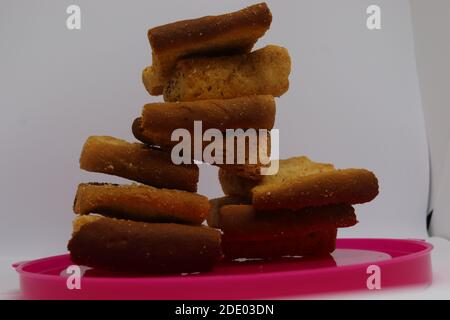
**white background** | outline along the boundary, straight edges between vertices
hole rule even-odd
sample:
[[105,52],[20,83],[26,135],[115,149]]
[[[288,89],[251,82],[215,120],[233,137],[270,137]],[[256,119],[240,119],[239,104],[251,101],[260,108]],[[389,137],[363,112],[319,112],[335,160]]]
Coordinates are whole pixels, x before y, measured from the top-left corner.
[[[233,11],[254,3],[254,1],[85,1],[6,1],[0,2],[0,133],[1,145],[0,170],[0,257],[32,258],[63,253],[71,231],[73,197],[78,183],[89,181],[126,181],[115,177],[83,172],[78,168],[78,158],[84,140],[90,135],[108,135],[133,140],[130,128],[133,119],[138,116],[144,103],[160,101],[161,97],[149,97],[141,82],[141,70],[151,63],[151,53],[146,34],[148,28],[176,20]],[[341,236],[419,238],[427,237],[425,222],[429,195],[429,177],[428,150],[420,87],[418,78],[410,3],[406,0],[389,1],[343,0],[337,1],[310,0],[306,1],[267,1],[274,17],[271,29],[256,47],[272,44],[288,47],[293,62],[290,91],[278,100],[276,127],[280,129],[281,157],[307,155],[315,161],[334,162],[338,168],[363,167],[373,170],[379,178],[381,195],[372,203],[356,207],[360,223],[355,227],[341,232]],[[210,197],[221,195],[215,167],[202,166],[199,192]],[[65,24],[67,5],[77,3],[82,9],[82,30],[68,31]],[[366,8],[374,2],[382,8],[382,30],[370,31],[366,28]]]
[[450,29],[449,17],[450,9],[450,0],[435,0],[431,1],[413,0],[411,2],[417,63],[422,99],[425,115],[429,146],[432,155],[431,160],[432,175],[431,184],[431,207],[434,211],[431,227],[433,235],[443,236],[450,240],[450,127],[449,123],[450,115],[450,92],[449,88],[450,80],[450,41],[446,40]]

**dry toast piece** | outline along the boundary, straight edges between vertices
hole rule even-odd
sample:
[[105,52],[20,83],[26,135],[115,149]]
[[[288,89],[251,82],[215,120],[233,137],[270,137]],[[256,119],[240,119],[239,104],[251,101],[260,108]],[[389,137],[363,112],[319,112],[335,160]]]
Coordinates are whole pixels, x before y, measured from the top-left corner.
[[289,209],[294,210],[312,206],[321,206],[340,203],[351,204],[358,204],[368,202],[375,198],[378,193],[378,180],[372,172],[364,169],[347,169],[337,170],[330,164],[315,163],[305,157],[299,157],[279,161],[280,168],[278,174],[270,176],[263,176],[259,182],[240,177],[223,169],[219,173],[219,178],[225,194],[251,198],[253,206],[259,210],[266,210]]
[[278,46],[270,45],[250,53],[230,56],[212,57],[192,57],[178,61],[172,76],[164,89],[164,101],[190,101],[210,99],[227,99],[251,95],[270,95],[278,97],[284,94],[289,88],[289,76],[291,69],[291,61],[287,49]]
[[304,156],[300,156],[283,160],[279,160],[279,170],[277,174],[273,175],[260,176],[259,179],[248,179],[229,170],[221,168],[219,171],[219,179],[223,190],[226,195],[238,196],[251,199],[252,193],[252,189],[257,186],[276,184],[280,185],[287,181],[300,178],[307,175],[335,170],[334,166],[330,164],[313,162],[308,158]]
[[263,182],[264,178],[260,176],[258,179],[250,179],[246,177],[239,175],[235,172],[224,168],[220,168],[218,173],[219,177],[219,181],[222,189],[225,195],[235,197],[241,197],[251,202],[251,190],[257,185]]
[[[191,102],[173,103],[155,103],[144,106],[142,117],[135,120],[132,126],[133,133],[137,139],[149,145],[160,147],[164,150],[171,151],[173,147],[179,144],[179,140],[172,141],[172,133],[178,129],[185,129],[189,134],[191,150],[190,158],[212,163],[203,157],[203,152],[211,143],[207,141],[201,141],[202,152],[198,158],[193,150],[197,139],[203,140],[194,131],[194,121],[201,121],[202,130],[199,134],[203,135],[208,129],[215,129],[223,133],[229,129],[236,130],[234,135],[223,135],[224,146],[221,153],[216,154],[222,163],[214,163],[254,180],[260,173],[260,169],[265,163],[261,160],[270,156],[270,130],[273,126],[275,118],[275,103],[273,97],[269,95],[262,95],[258,96],[251,96],[222,100],[207,100]],[[246,153],[239,163],[237,156],[238,152],[230,153],[238,148],[238,143],[236,137],[243,137],[245,142],[240,149]],[[232,142],[235,148],[227,149],[228,141]],[[230,160],[235,164],[226,164],[227,155]],[[259,129],[264,129],[267,131],[260,136]],[[255,139],[247,139],[253,131]],[[254,152],[249,152],[252,145]]]
[[149,186],[133,184],[131,185],[121,185],[94,183],[83,183],[78,186],[73,208],[75,213],[82,215],[93,213],[101,214],[105,216],[147,222],[172,222],[198,225],[202,223],[209,213],[210,205],[207,198],[201,195],[184,191],[169,189],[160,189]]
[[[251,180],[260,179],[261,168],[266,167],[270,165],[271,140],[269,130],[264,134],[257,133],[253,140],[246,138],[243,142],[239,143],[237,137],[245,136],[246,133],[227,136],[223,134],[223,147],[221,151],[216,150],[213,153],[210,147],[210,141],[202,141],[200,156],[195,154],[195,145],[196,147],[195,135],[191,135],[187,138],[191,148],[190,154],[186,156],[187,162],[182,163],[191,163],[194,159],[218,166],[224,168],[228,171]],[[175,151],[174,147],[180,144],[181,140],[172,141],[170,135],[157,133],[152,130],[144,130],[141,125],[142,121],[140,117],[133,121],[132,131],[136,139],[152,147],[156,147],[171,153],[174,152],[178,155],[185,155],[178,146]],[[203,156],[206,148],[209,148],[212,159],[205,159]],[[239,158],[237,150],[245,151],[244,157]],[[235,145],[231,149],[228,146]],[[234,162],[231,164],[227,161]],[[183,143],[185,142],[183,137]]]
[[274,98],[269,95],[256,95],[223,100],[217,99],[187,102],[151,103],[143,106],[141,128],[152,133],[170,137],[173,131],[180,128],[187,129],[192,135],[194,132],[194,121],[202,121],[202,130],[215,129],[224,132],[228,129],[245,129],[249,128],[258,129],[272,129],[274,124],[276,109]]
[[[262,241],[258,240],[248,241],[243,241],[239,240],[235,241],[227,239],[223,236],[222,241],[222,249],[226,259],[230,260],[239,259],[259,259],[272,260],[281,258],[287,256],[327,256],[336,249],[336,243],[337,229],[330,229],[326,230],[321,230],[309,233],[296,235],[292,237],[285,237],[270,241]],[[330,262],[335,262],[331,258]]]
[[[230,158],[233,154],[236,159],[237,155],[236,150],[241,150],[246,152],[245,158],[246,160],[249,156],[250,147],[253,147],[255,151],[265,152],[265,155],[270,156],[271,148],[271,137],[270,130],[263,131],[251,129],[245,129],[241,130],[236,130],[228,134],[225,132],[221,132],[221,136],[223,144],[222,157],[224,163],[229,152],[227,146],[234,146],[235,153],[230,153]],[[172,148],[182,142],[188,141],[191,147],[191,154],[194,159],[194,147],[199,139],[188,131],[185,132],[190,134],[188,135],[184,136],[175,135],[172,140],[172,135],[167,132],[161,133],[151,129],[144,129],[142,126],[142,118],[137,118],[133,121],[132,128],[132,132],[136,139],[142,142],[148,146],[160,150],[171,152]],[[215,137],[206,139],[200,137],[200,142],[203,151],[213,141],[216,141]],[[202,137],[206,130],[200,133]]]
[[114,175],[159,188],[164,188],[184,190],[196,193],[199,176],[198,166],[194,164],[186,165],[175,165],[172,161],[169,153],[154,149],[140,143],[130,143],[126,141],[106,136],[90,136],[84,144],[80,159],[80,168],[89,171]]
[[174,66],[179,58],[195,55],[220,55],[250,52],[257,40],[264,35],[269,28],[272,20],[271,12],[265,3],[259,3],[236,12],[215,16],[208,16],[196,19],[180,21],[153,28],[148,31],[148,37],[152,50],[152,66],[144,69],[142,77],[145,86],[150,95],[159,95],[163,93],[163,89],[169,80]]
[[354,226],[357,222],[354,208],[350,205],[341,204],[318,207],[309,207],[298,210],[257,211],[252,205],[231,204],[222,206],[219,211],[218,226],[222,230],[224,239],[235,241],[271,241],[284,238],[294,238],[296,235],[305,234],[326,229],[341,228]]
[[257,186],[252,189],[252,202],[255,208],[261,210],[289,209],[293,210],[311,206],[321,206],[329,204],[345,203],[346,204],[360,204],[368,202],[374,199],[378,194],[378,181],[375,175],[370,171],[363,169],[344,169],[308,175],[296,180],[295,179],[279,184],[263,185]]
[[82,216],[74,221],[74,231],[71,239],[68,244],[68,248],[72,261],[76,264],[107,270],[126,272],[165,274],[170,273],[186,273],[210,271],[213,267],[222,257],[220,231],[204,226],[192,226],[169,223],[150,223],[91,216]]
[[222,197],[209,200],[210,206],[210,210],[207,218],[207,222],[208,226],[215,228],[220,228],[219,223],[219,218],[220,210],[223,206],[228,205],[247,204],[250,202],[247,200],[239,197],[235,197],[225,196],[226,197]]

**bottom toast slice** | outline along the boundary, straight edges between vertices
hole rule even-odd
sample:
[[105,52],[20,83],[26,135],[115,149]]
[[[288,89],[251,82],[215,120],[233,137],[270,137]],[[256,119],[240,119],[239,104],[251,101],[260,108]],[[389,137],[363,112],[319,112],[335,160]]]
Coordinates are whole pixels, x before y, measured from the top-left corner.
[[191,226],[169,223],[148,223],[94,216],[82,216],[75,220],[73,235],[67,246],[73,263],[106,270],[126,272],[166,274],[171,273],[188,273],[208,271],[222,258],[221,243],[221,235],[217,229],[201,226]]
[[335,250],[336,242],[337,229],[328,229],[295,236],[296,237],[285,238],[269,241],[262,241],[258,240],[250,241],[234,241],[223,238],[222,243],[222,249],[226,259],[230,260],[237,259],[265,259],[267,260],[276,259],[287,256],[326,256]]

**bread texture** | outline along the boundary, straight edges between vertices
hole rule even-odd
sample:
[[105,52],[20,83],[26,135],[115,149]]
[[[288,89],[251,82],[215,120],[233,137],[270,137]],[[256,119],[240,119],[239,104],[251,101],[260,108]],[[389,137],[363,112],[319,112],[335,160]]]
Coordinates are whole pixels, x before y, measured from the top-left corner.
[[224,239],[235,241],[239,240],[246,241],[264,240],[271,241],[281,238],[292,238],[300,234],[306,234],[317,231],[328,229],[349,227],[354,226],[357,222],[356,216],[353,207],[349,205],[331,205],[319,207],[310,207],[297,210],[282,210],[262,212],[255,210],[252,205],[231,205],[223,205],[219,211],[218,227],[222,230]]
[[269,95],[256,95],[222,100],[217,99],[187,102],[171,103],[151,103],[144,106],[142,113],[142,121],[141,125],[143,130],[166,136],[170,138],[173,131],[180,128],[187,129],[192,135],[194,132],[194,121],[202,121],[202,130],[215,129],[224,132],[228,129],[245,129],[249,128],[258,129],[272,129],[274,124],[276,109],[274,98]]
[[295,180],[311,174],[318,174],[323,172],[334,171],[335,167],[331,164],[314,162],[304,156],[300,156],[278,161],[279,169],[277,174],[273,175],[259,176],[258,179],[249,179],[224,168],[219,169],[219,179],[223,190],[226,195],[230,195],[243,197],[251,199],[252,195],[252,189],[257,186],[270,185],[281,185],[287,181]]
[[115,219],[103,217],[87,218],[83,217],[81,221],[74,221],[74,231],[71,239],[68,244],[68,249],[73,263],[106,270],[137,273],[152,274],[186,273],[210,271],[217,262],[222,258],[221,245],[221,234],[217,229],[201,226],[192,226],[169,223],[149,223]]
[[[153,148],[166,151],[171,152],[172,148],[182,143],[188,143],[190,147],[190,152],[191,158],[198,160],[202,160],[203,152],[209,145],[210,154],[219,158],[223,164],[227,162],[227,158],[233,160],[236,164],[252,164],[251,155],[252,153],[256,159],[253,163],[259,163],[258,159],[263,155],[270,158],[271,148],[271,136],[269,130],[263,131],[249,129],[237,130],[229,133],[223,132],[219,132],[222,139],[222,144],[217,141],[215,137],[207,139],[200,139],[186,130],[186,136],[173,136],[168,133],[158,133],[151,129],[144,129],[142,126],[142,118],[137,118],[133,121],[132,128],[132,132],[136,139]],[[196,143],[200,145],[202,153],[200,157],[196,157],[195,152]],[[240,161],[238,150],[243,153],[245,151]],[[213,143],[218,148],[210,148]]]
[[284,184],[273,184],[256,186],[252,190],[252,202],[255,208],[261,210],[290,209],[299,209],[311,206],[320,206],[339,203],[350,204],[360,204],[368,202],[374,199],[378,194],[378,182],[376,176],[370,171],[363,169],[343,169],[323,173],[307,175],[297,180],[286,181]]
[[121,185],[90,183],[79,184],[74,203],[74,212],[81,215],[86,215],[92,213],[101,214],[105,216],[113,217],[137,221],[152,222],[172,222],[198,225],[202,223],[209,213],[210,205],[207,198],[198,194],[189,192],[171,189],[160,189],[149,186],[133,184],[131,185]]
[[195,57],[183,59],[177,63],[172,76],[164,89],[164,101],[191,101],[209,99],[227,99],[251,95],[270,95],[279,97],[289,89],[289,76],[291,69],[291,61],[287,49],[278,46],[270,45],[250,53],[230,56],[212,57]]
[[265,3],[260,3],[236,12],[215,16],[209,16],[196,19],[180,21],[153,28],[148,31],[148,37],[152,50],[152,66],[144,69],[142,77],[146,89],[152,95],[159,95],[163,93],[163,89],[170,77],[177,60],[186,56],[201,55],[220,55],[250,52],[257,40],[264,35],[269,28],[272,20],[271,12]]
[[83,147],[80,158],[80,167],[86,171],[102,173],[114,175],[145,184],[161,188],[178,189],[192,192],[196,192],[199,175],[198,167],[194,164],[182,165],[176,165],[172,162],[170,154],[159,150],[153,149],[141,143],[131,143],[111,137],[105,136],[92,136],[88,138]]
[[294,210],[312,206],[322,206],[330,204],[358,204],[368,202],[374,199],[378,193],[378,180],[372,172],[364,169],[335,169],[333,165],[313,162],[306,157],[297,157],[279,161],[279,172],[274,175],[263,176],[260,181],[243,178],[223,169],[219,173],[219,178],[224,194],[239,196],[251,199],[254,207],[259,210],[266,210],[289,209]]
[[228,205],[247,204],[250,202],[247,200],[242,198],[236,197],[224,196],[226,197],[222,197],[209,200],[210,206],[210,210],[208,214],[207,221],[208,226],[215,228],[220,228],[219,223],[219,216],[220,210],[223,206]]
[[233,197],[241,197],[246,199],[251,202],[251,192],[252,188],[261,183],[262,177],[263,176],[259,176],[254,179],[250,179],[230,170],[224,168],[220,168],[218,173],[219,177],[219,181],[222,189],[225,195]]
[[[206,100],[193,102],[171,103],[155,103],[144,106],[142,117],[135,120],[132,126],[132,130],[135,137],[146,144],[159,147],[172,153],[174,146],[179,145],[180,137],[175,137],[172,142],[172,133],[178,129],[185,129],[188,134],[187,138],[191,149],[187,158],[203,161],[214,164],[251,179],[256,179],[260,174],[260,168],[267,164],[264,160],[270,156],[270,130],[273,126],[275,118],[275,103],[273,97],[268,95],[250,96],[224,100]],[[212,150],[211,141],[202,141],[203,134],[209,129],[216,129],[222,136],[223,148]],[[194,132],[194,121],[202,121],[202,131],[198,133]],[[200,139],[202,154],[195,154],[195,147],[199,140]],[[213,155],[211,161],[203,157],[205,149],[211,151],[206,153]],[[237,150],[241,150],[242,157],[239,159]],[[237,130],[226,134],[227,129]],[[259,132],[259,129],[266,129],[266,132]],[[238,143],[239,140],[244,142],[242,144]],[[253,134],[253,139],[248,138]],[[215,144],[221,145],[214,140]],[[202,137],[198,137],[199,133]]]
[[270,241],[262,241],[258,240],[248,241],[243,241],[239,240],[235,241],[229,240],[225,238],[222,239],[222,250],[227,260],[242,259],[257,259],[272,260],[281,258],[287,256],[327,256],[336,249],[336,241],[337,229],[330,229],[317,231],[305,234],[299,234],[293,237],[285,237]]

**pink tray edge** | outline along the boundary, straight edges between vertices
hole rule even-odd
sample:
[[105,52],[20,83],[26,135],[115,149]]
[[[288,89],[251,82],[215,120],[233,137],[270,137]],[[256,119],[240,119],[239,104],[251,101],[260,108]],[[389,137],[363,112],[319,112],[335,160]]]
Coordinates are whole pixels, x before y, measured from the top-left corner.
[[[229,275],[223,275],[205,274],[201,277],[167,277],[107,278],[90,278],[81,290],[69,290],[60,286],[66,279],[52,275],[45,275],[26,271],[25,268],[35,264],[44,263],[57,259],[62,259],[68,255],[60,255],[27,262],[22,262],[13,264],[20,277],[21,288],[24,298],[31,299],[173,299],[255,299],[274,298],[336,292],[362,290],[368,290],[365,284],[368,274],[364,272],[369,264],[363,263],[343,266],[323,267],[319,269],[286,271],[257,274]],[[337,248],[348,248],[353,249],[368,248],[388,246],[401,246],[414,251],[389,260],[380,261],[376,263],[382,269],[382,288],[430,284],[432,280],[431,258],[430,253],[434,246],[422,240],[384,239],[353,239],[337,239]],[[129,289],[114,293],[114,289],[119,286]],[[409,272],[404,272],[406,267]]]

